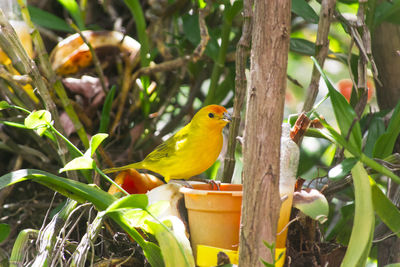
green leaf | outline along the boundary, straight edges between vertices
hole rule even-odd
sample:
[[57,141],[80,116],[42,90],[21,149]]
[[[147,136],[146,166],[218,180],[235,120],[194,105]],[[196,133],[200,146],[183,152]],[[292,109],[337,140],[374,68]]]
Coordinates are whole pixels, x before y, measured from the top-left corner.
[[192,15],[186,14],[182,16],[183,28],[184,35],[187,40],[193,45],[196,46],[200,41],[200,33],[198,19],[198,15],[196,14]]
[[90,143],[90,149],[89,147],[90,152],[90,156],[92,157],[100,144],[108,137],[108,134],[102,133],[98,133],[91,138]]
[[[57,176],[47,172],[31,169],[23,169],[9,173],[0,177],[0,189],[13,184],[30,179],[46,186],[80,203],[88,201],[92,203],[98,210],[103,211],[107,209],[113,202],[117,200],[114,196],[102,190],[97,187],[88,185],[80,182]],[[135,228],[130,226],[128,221],[124,217],[122,212],[109,213],[109,216],[123,228],[143,249],[145,255],[152,267],[153,266],[164,266],[160,248],[156,245],[154,243],[148,242],[139,234]]]
[[385,21],[387,21],[397,23],[399,22],[399,17],[398,15],[400,11],[400,0],[395,0],[391,1],[384,1],[382,2],[376,7],[374,15],[374,27],[376,27],[381,23]]
[[114,84],[111,89],[107,95],[104,103],[103,106],[100,123],[99,129],[99,133],[107,133],[110,119],[110,115],[112,107],[112,102],[113,102],[116,90],[116,86]]
[[10,106],[8,102],[4,101],[0,101],[0,110],[4,110],[5,109],[10,108]]
[[67,163],[64,167],[60,169],[60,173],[67,171],[76,170],[90,169],[94,169],[95,165],[95,161],[91,158],[88,156],[82,156],[74,159]]
[[379,137],[375,144],[373,153],[373,157],[382,159],[392,154],[395,143],[400,132],[400,101],[396,106],[392,115],[387,129],[385,133]]
[[365,266],[372,243],[375,219],[372,201],[372,194],[368,174],[360,161],[353,168],[351,172],[353,177],[355,196],[355,210],[354,221],[348,247],[341,266],[346,267]]
[[73,32],[72,28],[62,19],[48,12],[33,6],[29,5],[28,4],[28,9],[33,23],[39,26],[50,29],[55,30],[66,32]]
[[85,26],[83,14],[80,9],[79,5],[78,4],[75,0],[58,0],[59,3],[63,5],[63,7],[67,10],[74,20],[80,30],[85,30]]
[[290,50],[293,52],[299,53],[304,55],[313,56],[315,55],[315,44],[305,39],[297,38],[290,38]]
[[188,239],[185,234],[185,226],[181,220],[173,216],[171,216],[166,219],[162,221],[164,225],[156,222],[150,221],[146,221],[147,225],[151,228],[160,246],[163,255],[164,261],[166,266],[186,266],[188,267],[195,266],[195,263],[191,248],[190,243]]
[[331,83],[323,71],[314,57],[311,57],[315,65],[320,73],[326,84],[328,88],[330,97],[332,104],[336,120],[339,126],[342,136],[347,140],[348,135],[350,130],[351,131],[348,139],[351,146],[356,149],[358,153],[361,153],[362,139],[361,129],[356,115],[354,110],[349,104],[343,95],[338,92]]
[[0,226],[0,243],[4,241],[8,236],[10,232],[10,226],[7,224],[1,223]]
[[38,134],[40,136],[42,136],[48,127],[48,126],[51,122],[51,115],[49,111],[45,110],[40,110],[33,112],[29,115],[25,119],[24,123],[27,128],[35,130]]
[[200,9],[201,9],[205,8],[207,4],[206,3],[204,0],[198,0],[198,4]]
[[96,187],[92,186],[76,181],[58,176],[44,171],[32,169],[23,169],[6,174],[0,177],[0,189],[10,185],[30,179],[36,182],[38,182],[56,191],[81,203],[88,201],[94,204],[97,209],[104,210],[116,200],[116,198],[104,191]]
[[377,116],[373,116],[369,125],[368,129],[368,133],[364,149],[364,154],[372,158],[373,156],[373,151],[376,143],[379,138],[385,131],[385,125],[383,119],[383,118]]
[[358,159],[353,157],[352,157],[344,159],[340,164],[339,164],[332,168],[328,173],[328,178],[334,180],[339,180],[347,176],[356,163],[357,163]]
[[112,204],[106,211],[107,213],[111,212],[115,212],[116,210],[123,209],[134,209],[136,208],[144,210],[147,208],[148,202],[148,198],[146,194],[134,194],[119,199]]
[[375,212],[388,227],[388,228],[400,238],[400,212],[397,207],[393,204],[381,190],[371,177],[370,180],[372,191],[372,198]]
[[292,4],[291,11],[304,19],[308,22],[316,24],[318,23],[319,19],[318,15],[316,13],[310,5],[304,0],[291,0]]
[[339,221],[338,221],[332,225],[333,227],[326,237],[326,241],[327,239],[329,241],[334,239],[336,240],[340,243],[346,246],[348,245],[349,240],[351,232],[351,224],[354,218],[354,209],[355,211],[354,203],[351,203],[340,208],[340,217]]
[[[150,53],[149,43],[148,36],[146,30],[146,23],[143,12],[142,8],[139,1],[137,0],[124,0],[124,2],[128,7],[135,21],[137,34],[138,34],[139,42],[141,45],[140,52],[141,66],[144,67],[148,66],[150,63],[150,58],[147,57]],[[144,88],[148,88],[145,85]]]

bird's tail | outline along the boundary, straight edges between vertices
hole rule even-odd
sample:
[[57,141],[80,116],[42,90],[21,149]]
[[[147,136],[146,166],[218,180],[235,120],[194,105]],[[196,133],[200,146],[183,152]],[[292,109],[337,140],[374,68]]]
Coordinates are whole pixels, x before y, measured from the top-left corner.
[[142,165],[141,162],[136,162],[138,163],[135,163],[119,167],[104,169],[103,172],[106,173],[111,173],[125,170],[130,169],[140,169]]

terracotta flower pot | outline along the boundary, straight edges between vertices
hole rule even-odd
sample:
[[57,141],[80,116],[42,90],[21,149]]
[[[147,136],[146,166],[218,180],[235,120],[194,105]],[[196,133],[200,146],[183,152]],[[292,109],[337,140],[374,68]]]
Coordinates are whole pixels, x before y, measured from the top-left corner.
[[190,239],[195,258],[197,253],[197,245],[203,245],[233,250],[238,250],[239,244],[239,234],[241,210],[242,198],[242,184],[221,184],[219,192],[214,185],[214,191],[211,184],[192,184],[193,188],[181,188],[181,191],[184,195],[186,209],[187,207],[190,233]]

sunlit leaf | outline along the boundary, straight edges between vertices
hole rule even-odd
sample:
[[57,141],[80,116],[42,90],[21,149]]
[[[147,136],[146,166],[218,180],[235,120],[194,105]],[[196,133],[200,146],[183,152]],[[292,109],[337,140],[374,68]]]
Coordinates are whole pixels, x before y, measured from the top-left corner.
[[[162,220],[164,226],[158,223],[151,221],[147,221],[149,228],[151,228],[160,246],[164,259],[166,266],[177,266],[188,267],[195,266],[194,258],[192,252],[191,246],[189,241],[185,234],[185,225],[177,217],[171,216]],[[167,229],[164,227],[165,225]]]
[[67,171],[76,170],[93,169],[95,165],[95,163],[93,159],[87,156],[82,156],[74,159],[67,163],[64,167],[60,169],[60,173],[63,172]]
[[[10,185],[30,179],[34,181],[42,184],[68,197],[81,203],[87,201],[92,203],[98,210],[103,211],[107,209],[116,199],[115,197],[102,190],[97,187],[88,185],[80,182],[65,178],[43,171],[31,169],[23,169],[9,173],[0,177],[0,189]],[[143,249],[143,251],[151,266],[164,266],[160,248],[154,243],[146,241],[138,232],[134,227],[131,227],[124,217],[122,212],[115,212],[108,215],[123,228]]]
[[29,115],[25,119],[24,123],[27,128],[35,130],[38,134],[40,136],[42,136],[51,122],[51,115],[49,111],[45,110],[40,110],[33,112]]
[[91,138],[90,143],[90,152],[91,150],[90,156],[93,156],[98,147],[108,136],[108,134],[102,133],[98,133]]
[[117,200],[107,209],[107,212],[113,212],[119,209],[128,209],[128,208],[132,209],[137,208],[142,209],[146,209],[146,208],[148,204],[148,198],[146,194],[134,194],[122,198]]
[[75,0],[58,0],[59,3],[63,5],[63,7],[67,10],[74,20],[80,30],[84,30],[85,28],[85,26],[83,14],[78,4]]
[[0,101],[0,110],[6,109],[10,107],[11,106],[7,103],[9,102],[4,101]]
[[357,163],[358,159],[354,158],[355,157],[351,157],[345,159],[339,164],[332,168],[328,173],[328,178],[332,179],[333,180],[338,180],[343,178],[347,176],[356,163]]

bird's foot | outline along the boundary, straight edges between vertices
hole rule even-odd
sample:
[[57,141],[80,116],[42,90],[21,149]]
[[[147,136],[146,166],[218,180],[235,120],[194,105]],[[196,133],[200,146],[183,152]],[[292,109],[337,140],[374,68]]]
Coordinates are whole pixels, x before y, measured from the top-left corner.
[[216,188],[218,192],[220,190],[220,186],[221,182],[219,181],[197,177],[193,177],[188,180],[192,181],[196,181],[201,182],[208,184],[210,184],[212,186],[212,190],[214,190],[214,188]]

